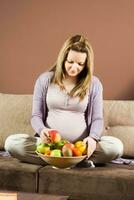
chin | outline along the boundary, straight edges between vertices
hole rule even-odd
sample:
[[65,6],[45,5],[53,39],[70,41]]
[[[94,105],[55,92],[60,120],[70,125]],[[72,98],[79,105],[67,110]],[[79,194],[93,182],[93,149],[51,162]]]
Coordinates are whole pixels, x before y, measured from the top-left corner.
[[71,77],[75,77],[79,74],[67,74]]

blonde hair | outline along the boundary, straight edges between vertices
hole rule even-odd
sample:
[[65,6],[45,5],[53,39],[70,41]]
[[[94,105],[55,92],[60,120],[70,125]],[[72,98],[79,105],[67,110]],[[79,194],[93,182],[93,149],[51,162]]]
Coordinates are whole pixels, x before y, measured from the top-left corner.
[[89,89],[92,77],[93,69],[93,59],[94,55],[93,54],[93,50],[87,39],[82,35],[76,35],[67,39],[63,45],[58,55],[58,57],[56,63],[53,67],[52,70],[54,71],[54,75],[52,81],[52,83],[55,83],[59,85],[61,89],[65,89],[63,84],[63,80],[65,77],[65,71],[64,64],[66,60],[69,50],[74,50],[78,52],[82,52],[87,54],[86,62],[84,67],[80,74],[78,75],[76,84],[74,88],[71,91],[69,95],[72,96],[77,96],[82,100],[85,96],[87,92],[88,88]]

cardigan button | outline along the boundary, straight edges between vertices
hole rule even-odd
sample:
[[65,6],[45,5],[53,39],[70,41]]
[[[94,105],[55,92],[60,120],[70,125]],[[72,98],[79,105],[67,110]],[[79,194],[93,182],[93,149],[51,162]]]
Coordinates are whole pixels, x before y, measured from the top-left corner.
[[105,129],[108,130],[110,129],[110,126],[106,126]]

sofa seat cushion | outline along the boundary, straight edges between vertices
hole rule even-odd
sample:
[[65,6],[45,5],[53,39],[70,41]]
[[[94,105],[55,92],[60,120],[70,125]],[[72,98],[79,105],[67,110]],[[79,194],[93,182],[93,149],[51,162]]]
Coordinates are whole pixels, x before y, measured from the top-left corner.
[[40,165],[36,165],[24,163],[19,162],[17,159],[10,157],[4,157],[0,156],[0,189],[3,190],[21,191],[30,192],[36,192],[37,190],[37,185],[38,179],[37,181],[38,175],[38,171],[41,166]]
[[70,196],[70,199],[85,199],[85,200],[90,198],[94,200],[95,199],[112,199],[116,197],[120,197],[118,198],[121,199],[121,197],[128,199],[134,197],[134,191],[133,187],[134,183],[134,166],[131,166],[112,164],[111,163],[104,166],[93,168],[85,168],[63,169],[54,169],[50,166],[43,167],[43,168],[39,170],[39,192],[42,193],[59,194],[66,195]]

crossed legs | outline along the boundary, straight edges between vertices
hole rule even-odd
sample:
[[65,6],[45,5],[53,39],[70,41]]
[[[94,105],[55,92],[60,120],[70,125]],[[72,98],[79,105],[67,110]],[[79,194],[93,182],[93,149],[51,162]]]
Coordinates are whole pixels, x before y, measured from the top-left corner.
[[[8,137],[5,142],[5,150],[9,152],[11,155],[12,156],[20,160],[20,161],[34,164],[43,165],[47,164],[40,158],[38,156],[35,152],[38,141],[39,143],[40,138],[36,137],[32,137],[27,134],[13,134]],[[97,143],[97,147],[95,151],[90,158],[91,162],[92,160],[94,164],[104,164],[111,161],[112,160],[122,156],[123,154],[123,145],[121,141],[117,138],[112,136],[102,136],[101,141]]]

